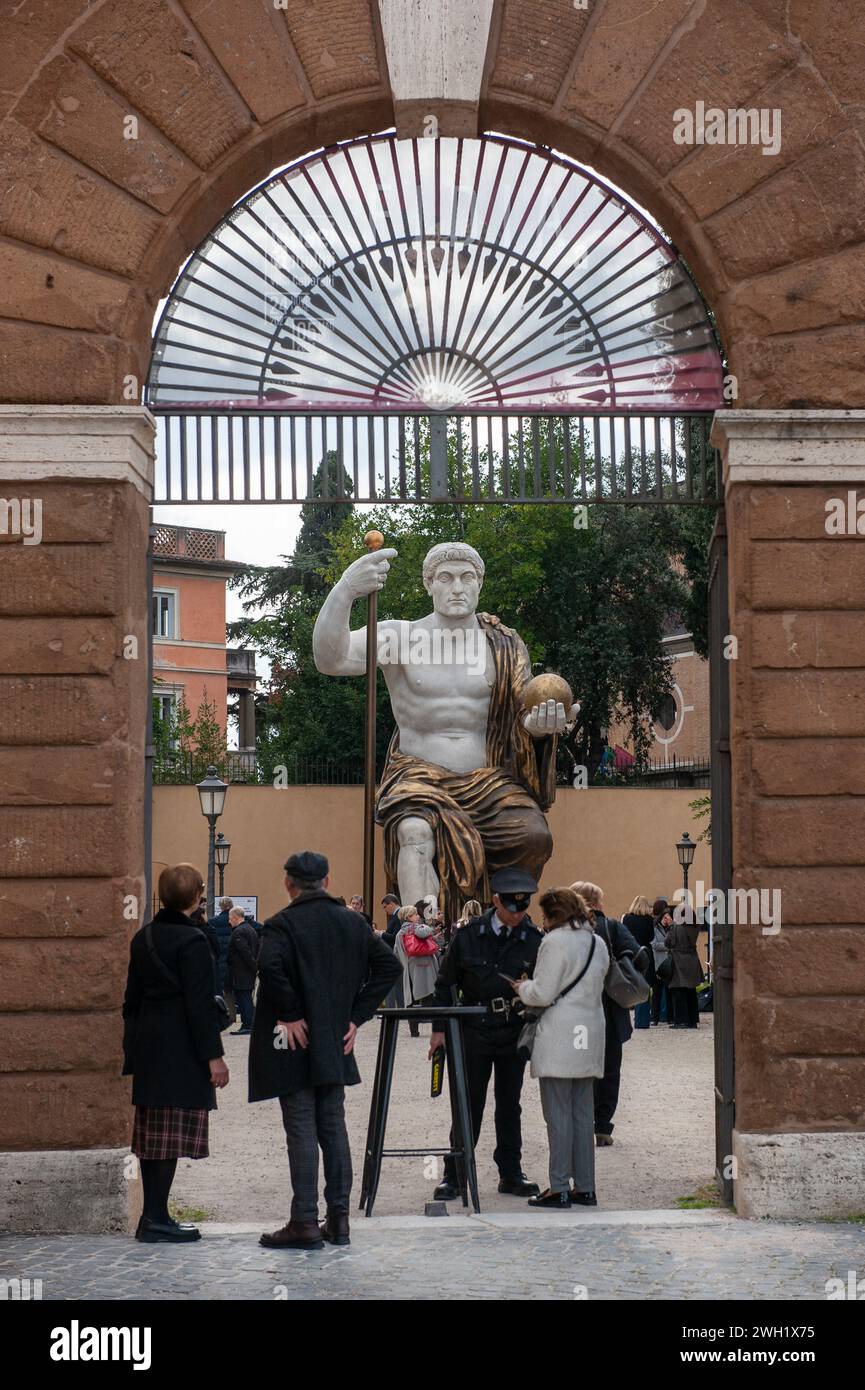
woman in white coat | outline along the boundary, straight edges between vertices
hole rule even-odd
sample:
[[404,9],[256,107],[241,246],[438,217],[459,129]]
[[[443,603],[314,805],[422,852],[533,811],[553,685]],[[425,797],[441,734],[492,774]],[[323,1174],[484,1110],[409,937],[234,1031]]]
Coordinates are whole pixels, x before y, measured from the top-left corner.
[[546,1191],[528,1201],[532,1208],[568,1210],[571,1205],[596,1206],[594,1166],[594,1079],[603,1075],[606,1029],[602,998],[610,958],[605,942],[594,933],[592,912],[581,895],[568,888],[547,890],[540,899],[545,935],[537,956],[533,978],[514,985],[524,1005],[540,1013],[531,1053],[531,1076],[539,1079],[542,1108],[548,1131],[550,1185]]

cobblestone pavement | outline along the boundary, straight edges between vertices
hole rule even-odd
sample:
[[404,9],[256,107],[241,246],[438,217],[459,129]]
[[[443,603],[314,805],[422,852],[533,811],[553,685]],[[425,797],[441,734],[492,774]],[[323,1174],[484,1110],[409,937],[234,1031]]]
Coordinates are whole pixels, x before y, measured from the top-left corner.
[[42,1299],[373,1300],[378,1298],[560,1300],[565,1299],[772,1300],[826,1300],[826,1280],[865,1272],[865,1230],[854,1224],[743,1222],[725,1212],[652,1212],[495,1215],[480,1217],[360,1219],[353,1226],[351,1247],[308,1253],[267,1251],[257,1245],[258,1230],[220,1234],[215,1227],[195,1247],[141,1246],[128,1237],[6,1237],[0,1240],[0,1279],[42,1279]]

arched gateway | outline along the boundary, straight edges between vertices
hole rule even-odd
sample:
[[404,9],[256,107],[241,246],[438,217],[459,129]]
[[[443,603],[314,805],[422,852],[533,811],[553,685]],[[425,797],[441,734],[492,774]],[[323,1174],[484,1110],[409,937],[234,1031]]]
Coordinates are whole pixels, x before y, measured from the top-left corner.
[[[545,147],[584,159],[626,188],[674,237],[715,312],[738,397],[714,418],[731,549],[728,584],[716,540],[715,629],[737,637],[738,658],[715,665],[718,754],[727,755],[722,712],[730,697],[732,843],[715,846],[736,887],[781,890],[782,931],[736,927],[735,1124],[736,1206],[744,1214],[846,1214],[863,1206],[865,929],[861,926],[863,593],[855,489],[864,483],[860,299],[847,291],[862,277],[861,145],[849,101],[847,17],[757,0],[661,8],[635,27],[626,0],[598,0],[591,12],[548,0],[429,7],[415,36],[409,0],[339,0],[340,21],[262,0],[43,7],[25,2],[6,23],[13,68],[3,96],[5,166],[0,251],[9,285],[4,318],[0,461],[6,503],[41,503],[42,544],[4,546],[0,610],[4,720],[0,746],[0,963],[6,985],[0,1023],[0,1178],[13,1228],[104,1229],[126,1222],[127,1089],[117,1076],[125,943],[144,904],[143,763],[147,700],[146,508],[153,495],[154,422],[140,404],[154,303],[196,249],[161,327],[147,396],[160,416],[156,496],[191,501],[303,498],[310,456],[326,441],[341,450],[358,497],[500,499],[502,477],[531,501],[699,501],[721,491],[701,420],[721,405],[721,368],[702,305],[679,258],[637,215]],[[678,143],[676,112],[697,104],[781,112],[783,137],[777,154]],[[262,309],[229,303],[232,252],[261,256],[241,235],[269,197],[278,209]],[[369,204],[370,226],[294,218],[289,184],[303,178],[307,219],[339,160],[357,172],[352,208]],[[629,232],[656,279],[605,305],[600,260],[605,242],[621,293]],[[545,252],[525,208],[536,189],[565,189],[555,244]],[[233,217],[231,203],[271,169],[323,146],[326,154],[298,166]],[[826,503],[852,492],[852,529],[827,532]],[[577,199],[589,242],[554,263],[571,234],[565,212]],[[414,466],[415,438],[426,416],[432,449],[429,478]],[[450,198],[459,149],[477,199]],[[496,199],[525,166],[508,221]],[[332,148],[395,122],[402,144],[385,137]],[[716,775],[714,821],[726,827],[725,784]],[[732,1075],[718,1073],[727,1124]],[[342,382],[345,355],[364,367]],[[333,382],[359,390],[334,402]],[[489,468],[508,449],[511,469]]]

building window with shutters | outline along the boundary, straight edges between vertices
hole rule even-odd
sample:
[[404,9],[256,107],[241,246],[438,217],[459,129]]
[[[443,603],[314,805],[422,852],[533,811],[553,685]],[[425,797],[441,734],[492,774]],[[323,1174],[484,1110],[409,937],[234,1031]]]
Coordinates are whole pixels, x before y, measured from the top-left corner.
[[172,590],[155,590],[153,594],[153,634],[155,638],[164,638],[175,639],[177,635],[177,593]]

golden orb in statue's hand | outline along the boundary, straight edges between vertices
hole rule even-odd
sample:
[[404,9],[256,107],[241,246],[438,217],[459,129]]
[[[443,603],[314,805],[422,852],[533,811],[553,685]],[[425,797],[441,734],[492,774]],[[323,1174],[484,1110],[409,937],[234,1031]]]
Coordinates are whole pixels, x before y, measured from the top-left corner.
[[370,530],[364,537],[364,544],[368,550],[373,551],[381,549],[384,543],[384,536],[380,531],[374,530]]
[[530,680],[523,690],[523,707],[527,712],[551,699],[563,704],[566,716],[570,715],[571,708],[574,702],[571,688],[564,678],[554,673],[543,673]]

